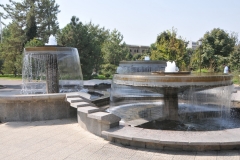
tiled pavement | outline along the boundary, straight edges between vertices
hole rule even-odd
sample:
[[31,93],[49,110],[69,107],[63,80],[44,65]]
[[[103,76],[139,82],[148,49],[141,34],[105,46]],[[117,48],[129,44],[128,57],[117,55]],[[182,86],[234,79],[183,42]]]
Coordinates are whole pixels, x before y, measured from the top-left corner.
[[221,151],[201,152],[168,151],[152,150],[122,146],[118,144],[113,144],[105,140],[86,131],[79,127],[75,119],[64,119],[62,120],[54,120],[30,122],[16,122],[0,123],[0,159],[11,160],[16,160],[20,159],[29,160],[35,160],[39,159],[43,160],[54,159],[59,160],[63,159],[70,160],[78,159],[89,160],[122,160],[126,159],[133,160],[145,160],[149,159],[154,160],[189,160],[193,159],[198,160],[223,160],[227,159],[232,160],[240,160],[240,150]]

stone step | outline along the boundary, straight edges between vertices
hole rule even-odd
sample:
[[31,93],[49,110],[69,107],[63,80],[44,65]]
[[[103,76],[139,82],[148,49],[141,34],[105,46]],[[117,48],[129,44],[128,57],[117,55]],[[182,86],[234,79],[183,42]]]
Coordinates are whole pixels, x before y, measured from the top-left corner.
[[96,107],[91,106],[88,106],[84,107],[80,107],[77,109],[78,113],[80,112],[88,114],[98,112],[100,109]]
[[89,119],[90,118],[95,119],[104,123],[108,124],[112,124],[120,121],[121,119],[121,118],[113,114],[106,112],[94,112],[96,113],[88,114]]
[[77,93],[67,93],[66,96],[66,98],[77,98],[81,96]]
[[95,107],[95,104],[87,102],[74,102],[76,103],[72,103],[69,105],[75,108],[82,107],[90,106]]
[[70,103],[83,102],[85,102],[85,100],[79,97],[77,98],[67,98],[67,101]]

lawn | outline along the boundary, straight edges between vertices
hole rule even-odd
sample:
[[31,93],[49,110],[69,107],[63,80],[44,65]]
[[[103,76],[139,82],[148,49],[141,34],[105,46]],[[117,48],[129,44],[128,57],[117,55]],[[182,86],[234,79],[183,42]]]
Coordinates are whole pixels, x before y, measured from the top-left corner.
[[4,79],[13,80],[21,80],[22,79],[22,75],[17,75],[16,77],[12,74],[3,74],[5,75],[0,75],[0,79]]

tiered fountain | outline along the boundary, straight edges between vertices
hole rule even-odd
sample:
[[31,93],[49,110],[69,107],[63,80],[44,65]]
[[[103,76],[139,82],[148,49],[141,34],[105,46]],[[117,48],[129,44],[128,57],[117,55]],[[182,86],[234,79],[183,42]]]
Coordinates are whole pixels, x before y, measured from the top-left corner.
[[[232,75],[228,74],[202,74],[204,73],[193,74],[189,72],[179,72],[174,63],[168,62],[165,71],[157,71],[146,73],[133,73],[115,74],[113,78],[111,93],[111,105],[108,111],[121,117],[123,126],[116,129],[103,132],[108,139],[122,144],[148,148],[163,149],[171,148],[185,150],[196,150],[200,151],[230,149],[239,148],[240,144],[238,133],[240,129],[240,122],[238,118],[230,116],[230,107],[232,88]],[[152,93],[158,93],[154,97],[150,94],[142,94],[147,92]]]
[[[133,126],[142,125],[147,122],[152,122],[170,120],[180,122],[180,124],[185,123],[189,126],[189,122],[182,122],[189,118],[189,115],[194,113],[194,117],[200,117],[204,115],[210,114],[205,111],[211,112],[212,111],[216,114],[223,116],[230,112],[230,98],[232,90],[232,75],[226,74],[193,74],[187,71],[181,73],[174,63],[168,62],[165,71],[155,71],[151,72],[118,74],[114,75],[113,79],[111,95],[111,106],[109,111],[121,117],[123,121]],[[217,129],[213,127],[204,129],[205,130],[212,130]],[[150,95],[142,95],[146,92],[153,93]],[[193,128],[193,130],[198,130],[198,128]],[[155,93],[154,97],[150,96]],[[184,129],[189,130],[189,127]],[[197,116],[196,113],[200,113]],[[219,128],[221,128],[220,124]]]

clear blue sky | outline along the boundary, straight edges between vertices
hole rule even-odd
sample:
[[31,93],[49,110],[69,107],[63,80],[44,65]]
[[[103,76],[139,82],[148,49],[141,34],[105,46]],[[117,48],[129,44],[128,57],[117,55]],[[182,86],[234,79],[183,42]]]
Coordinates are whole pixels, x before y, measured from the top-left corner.
[[[178,36],[180,36],[184,39],[190,41],[196,41],[202,37],[208,31],[210,31],[214,28],[220,28],[228,32],[236,32],[240,35],[240,0],[56,0],[56,3],[60,5],[60,9],[61,11],[58,16],[58,20],[61,28],[70,22],[71,17],[74,15],[78,17],[83,23],[87,23],[91,21],[95,24],[98,24],[102,27],[112,30],[115,28],[124,36],[124,41],[128,44],[145,45],[149,45],[154,42],[155,42],[157,35],[166,30],[171,30],[173,27],[177,29]],[[0,4],[6,4],[9,0],[0,0]]]

